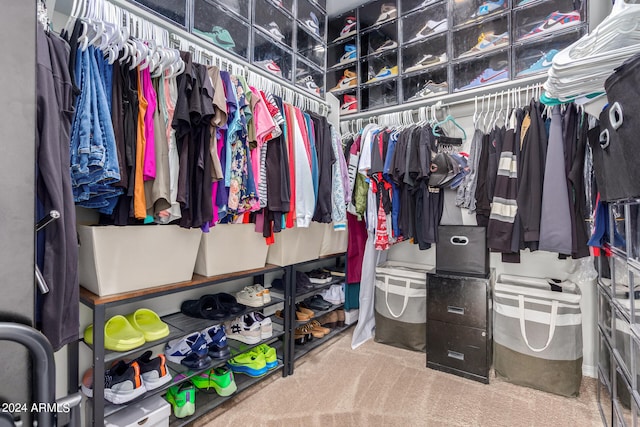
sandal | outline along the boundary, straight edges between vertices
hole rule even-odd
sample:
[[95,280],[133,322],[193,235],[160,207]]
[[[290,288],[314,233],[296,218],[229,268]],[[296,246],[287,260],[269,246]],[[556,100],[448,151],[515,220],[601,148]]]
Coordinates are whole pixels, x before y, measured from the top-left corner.
[[236,298],[232,295],[227,293],[218,293],[211,296],[217,297],[217,300],[224,310],[231,314],[236,314],[241,312],[245,310],[246,306],[237,302]]
[[186,315],[192,317],[210,320],[221,320],[228,317],[228,313],[223,306],[215,296],[216,295],[204,295],[198,300],[187,300],[181,303],[181,312]]

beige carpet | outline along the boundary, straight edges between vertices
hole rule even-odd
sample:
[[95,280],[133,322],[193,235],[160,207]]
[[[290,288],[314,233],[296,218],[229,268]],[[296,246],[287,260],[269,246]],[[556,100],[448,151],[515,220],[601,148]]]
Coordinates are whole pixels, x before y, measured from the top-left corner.
[[579,398],[566,398],[508,383],[498,378],[492,378],[490,386],[426,368],[424,354],[403,350],[369,341],[356,350],[351,350],[351,329],[342,336],[310,353],[298,361],[294,375],[285,378],[275,375],[238,395],[206,416],[195,422],[193,426],[341,426],[464,426],[511,427],[530,426],[553,427],[585,427],[602,425],[596,402],[596,380],[585,377]]

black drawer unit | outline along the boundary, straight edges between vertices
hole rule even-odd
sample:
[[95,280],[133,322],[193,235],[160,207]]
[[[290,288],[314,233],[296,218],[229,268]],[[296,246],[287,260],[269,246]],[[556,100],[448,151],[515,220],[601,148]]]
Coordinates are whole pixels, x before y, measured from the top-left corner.
[[489,384],[489,373],[492,363],[492,328],[491,295],[495,274],[493,270],[487,278],[481,278],[447,274],[427,273],[427,367]]

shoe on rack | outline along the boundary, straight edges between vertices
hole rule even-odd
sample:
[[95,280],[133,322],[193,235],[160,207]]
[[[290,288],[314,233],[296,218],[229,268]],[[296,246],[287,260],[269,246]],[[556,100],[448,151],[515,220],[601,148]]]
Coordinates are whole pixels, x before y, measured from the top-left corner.
[[[344,266],[341,270],[339,267],[335,267],[331,268],[323,268],[323,270],[329,273],[333,276],[340,277],[346,277],[346,274],[344,270]],[[345,95],[345,102],[347,101],[346,98],[349,95]]]
[[208,348],[208,354],[211,358],[218,359],[225,358],[230,356],[230,350],[228,346],[224,325],[214,325],[201,331],[202,336],[204,337]]
[[254,61],[254,64],[262,68],[263,68],[279,77],[283,77],[281,69],[275,61],[271,59],[264,59],[266,60],[258,61]]
[[256,292],[260,293],[262,294],[263,304],[269,304],[271,301],[271,294],[269,289],[262,286],[263,285],[257,284],[255,284],[251,287],[255,288]]
[[426,54],[419,60],[413,65],[409,67],[405,70],[405,73],[408,73],[430,67],[431,66],[439,64],[447,61],[447,56],[446,52],[441,55],[435,56],[430,54]]
[[[143,333],[133,327],[130,323],[127,318],[121,315],[115,315],[105,322],[104,329],[104,349],[123,352],[131,350],[143,345],[146,341]],[[88,345],[93,345],[93,325],[89,325],[84,332],[84,340]]]
[[276,349],[266,344],[260,344],[259,346],[255,347],[254,351],[258,352],[263,354],[265,359],[266,365],[268,370],[276,369],[278,365],[277,354]]
[[309,324],[313,329],[314,330],[324,335],[326,335],[331,332],[331,328],[323,327],[318,320],[312,320]]
[[314,284],[325,284],[331,282],[333,279],[329,273],[320,269],[316,269],[305,273],[308,277],[310,282]]
[[324,301],[323,297],[317,294],[313,296],[304,300],[304,306],[310,309],[320,311],[325,311],[330,309],[334,306],[325,300]]
[[347,44],[344,46],[345,52],[341,57],[338,62],[337,65],[341,65],[349,63],[355,61],[357,58],[357,52],[356,45],[354,44]]
[[333,285],[327,289],[323,290],[320,294],[324,300],[334,305],[338,305],[343,303],[344,299],[343,294],[342,285]]
[[216,45],[224,49],[230,50],[235,47],[235,43],[229,31],[224,28],[220,26],[213,26],[210,32],[203,31],[195,28],[193,29],[193,33],[201,35],[209,39]]
[[485,0],[478,8],[477,12],[471,15],[471,18],[474,19],[480,17],[486,16],[493,13],[505,8],[507,4],[506,0]]
[[330,92],[342,90],[357,86],[357,77],[356,73],[347,69],[348,70],[344,70],[343,75],[338,82],[330,91]]
[[371,83],[375,82],[389,78],[394,77],[398,75],[398,65],[391,67],[386,66],[381,69],[374,77],[366,82],[367,83]]
[[437,95],[437,94],[441,94],[448,93],[448,84],[446,80],[440,83],[436,83],[430,80],[425,83],[425,84],[419,91],[408,99],[410,101]]
[[264,305],[263,300],[263,293],[258,291],[255,287],[251,286],[247,286],[240,291],[236,293],[236,298],[239,304],[243,304],[250,307],[261,307]]
[[[307,318],[303,320],[308,320],[313,318],[314,316],[315,318],[315,312],[312,310],[308,308],[304,307],[300,304],[296,304],[296,312],[299,312],[306,316]],[[298,319],[301,320],[303,319]]]
[[487,68],[478,76],[468,84],[458,89],[459,90],[465,90],[491,83],[494,83],[508,79],[508,69],[495,70],[492,68]]
[[396,6],[392,3],[386,3],[381,6],[381,12],[374,25],[378,25],[390,20],[397,18],[397,10]]
[[344,38],[346,38],[356,33],[357,22],[356,17],[350,16],[345,18],[345,25],[340,32],[339,36],[334,40],[334,42],[338,41]]
[[147,351],[130,363],[136,362],[140,368],[140,373],[142,381],[147,391],[155,390],[156,389],[171,381],[172,377],[166,366],[166,358],[164,354],[160,354],[154,358],[152,358],[152,351]]
[[235,382],[233,372],[226,366],[222,366],[201,373],[191,378],[191,381],[196,388],[203,390],[207,390],[214,388],[217,394],[221,396],[228,396],[237,391],[237,385]]
[[261,336],[260,323],[255,321],[246,315],[237,318],[231,322],[227,323],[225,329],[227,333],[227,338],[236,340],[248,344],[258,344],[261,340]]
[[296,270],[296,293],[298,294],[307,292],[311,291],[315,289],[314,285],[311,282],[309,278],[305,273]]
[[271,21],[265,26],[263,26],[257,25],[266,32],[270,34],[273,38],[282,43],[284,43],[285,36],[282,33],[278,25],[275,21]]
[[157,313],[149,309],[141,308],[134,312],[125,316],[131,325],[137,330],[143,333],[146,342],[155,341],[163,338],[169,335],[170,331],[168,325],[161,320]]
[[295,343],[303,345],[313,340],[314,336],[311,331],[311,328],[306,324],[295,328],[294,333]]
[[349,114],[357,112],[357,99],[355,96],[351,95],[346,95],[346,93],[343,97],[344,102],[341,106],[341,110],[340,111],[341,115]]
[[323,326],[329,328],[335,328],[337,325],[338,321],[338,317],[337,310],[328,313],[322,316],[318,319],[318,322]]
[[309,75],[301,79],[300,79],[296,82],[298,86],[302,87],[304,89],[317,95],[321,95],[321,91],[313,79],[313,77]]
[[319,36],[320,36],[320,31],[319,22],[318,18],[314,12],[310,12],[309,17],[309,18],[304,21],[304,24],[315,34]]
[[391,50],[397,48],[398,44],[397,42],[392,40],[388,39],[380,46],[373,52],[375,53],[379,53],[387,50]]
[[249,352],[242,353],[227,361],[227,366],[235,373],[242,373],[254,377],[259,377],[267,373],[268,371],[264,354],[260,352],[249,351]]
[[542,57],[528,68],[519,72],[516,76],[523,76],[540,72],[548,70],[552,66],[552,62],[553,58],[559,51],[555,49],[553,49],[548,52],[543,54]]
[[425,24],[408,43],[413,42],[447,30],[448,28],[448,24],[447,17],[439,21],[428,20]]
[[[176,418],[185,418],[194,414],[195,412],[195,394],[196,390],[193,384],[187,381],[185,381],[177,385],[168,388],[166,395],[166,399],[172,406],[174,414]],[[181,380],[185,378],[184,375],[180,375],[174,380]]]
[[337,309],[339,310],[335,310],[335,311],[337,315],[337,324],[336,322],[337,327],[341,327],[345,326],[345,322],[346,318],[344,309]]
[[541,35],[577,25],[581,23],[580,11],[572,11],[568,13],[564,13],[556,11],[546,17],[544,21],[520,38],[523,39]]
[[[140,372],[140,368],[137,362],[127,363],[121,359],[114,366],[109,369],[105,370],[104,398],[109,402],[115,404],[121,404],[129,402],[142,395],[147,391],[146,387],[143,382]],[[81,387],[83,393],[88,397],[93,397],[93,369],[89,368],[83,376]]]
[[469,50],[459,55],[460,58],[472,55],[485,53],[486,52],[500,47],[504,45],[508,44],[509,40],[508,31],[500,34],[496,35],[492,33],[481,33],[478,39],[478,43]]
[[208,348],[206,339],[201,333],[196,332],[186,336],[170,341],[166,344],[164,352],[167,360],[173,363],[181,364],[191,369],[200,369],[204,368],[210,364],[212,360],[208,355]]
[[253,312],[248,315],[260,324],[260,335],[262,340],[270,339],[273,335],[273,326],[270,316],[265,316],[259,312]]

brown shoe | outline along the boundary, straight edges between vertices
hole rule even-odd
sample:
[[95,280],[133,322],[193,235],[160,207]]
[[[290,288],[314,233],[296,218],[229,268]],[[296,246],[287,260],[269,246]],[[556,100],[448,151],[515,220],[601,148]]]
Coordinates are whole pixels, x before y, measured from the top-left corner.
[[319,331],[325,335],[332,331],[328,328],[322,326],[318,320],[313,320],[308,324],[312,326],[313,330]]
[[[309,316],[309,319],[313,318],[315,316],[315,312],[307,308],[300,306],[301,305],[296,305],[296,309],[298,313],[299,312],[305,315]],[[298,319],[301,320],[303,319]]]
[[345,325],[345,313],[343,309],[337,309],[339,310],[335,310],[335,312],[337,315],[337,326],[340,327],[344,327]]
[[326,314],[319,319],[319,323],[323,326],[330,328],[334,328],[337,326],[338,318],[338,314],[334,311],[331,312]]

